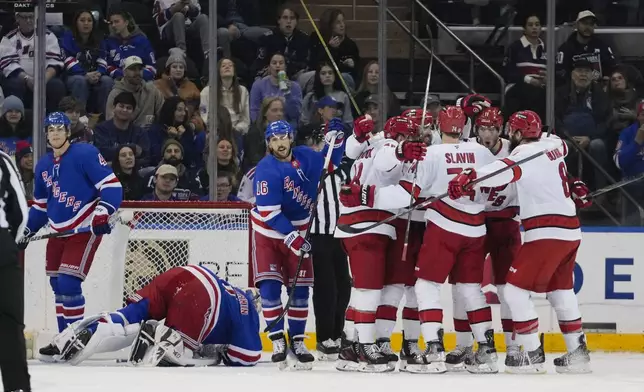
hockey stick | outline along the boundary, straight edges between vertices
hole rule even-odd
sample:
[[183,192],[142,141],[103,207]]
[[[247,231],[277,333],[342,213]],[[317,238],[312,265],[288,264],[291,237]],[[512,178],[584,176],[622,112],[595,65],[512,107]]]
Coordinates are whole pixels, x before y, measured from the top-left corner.
[[[419,162],[415,160],[411,167],[415,167],[414,175],[412,185],[412,192],[410,195],[410,200],[408,208],[409,212],[407,218],[402,255],[402,261],[406,261],[409,242],[410,228],[411,230],[412,210],[413,204],[415,200],[413,192],[417,185],[418,167]],[[420,123],[419,128],[424,128],[428,103],[428,99],[430,86],[433,67],[434,57],[432,56],[430,60],[423,104],[423,110]],[[431,35],[431,29],[429,29],[431,50],[433,53],[433,38]]]
[[[310,211],[310,217],[307,226],[304,239],[308,242],[310,238],[311,230],[314,220],[317,219],[317,204],[318,198],[324,187],[324,182],[329,170],[328,170],[337,136],[337,132],[331,139],[328,144],[328,150],[325,157],[323,169],[317,187],[315,199],[311,204]],[[267,325],[263,332],[268,332],[283,319],[290,308],[304,258],[309,255],[303,252],[299,256],[298,262],[290,289],[288,293],[288,298],[287,302],[279,316],[268,325]]]
[[[324,49],[326,54],[342,84],[343,87],[353,107],[358,115],[363,114],[354,99],[352,93],[342,75],[330,51],[309,10],[304,0],[299,0],[318,38]],[[358,66],[355,63],[354,66]],[[304,86],[301,87],[304,89]]]
[[[91,231],[91,226],[85,226],[87,227],[74,228],[76,229],[60,232],[55,232],[33,236],[25,239],[20,242],[31,242],[48,239],[54,238],[58,238],[76,234],[85,233]],[[114,217],[116,218],[111,219],[110,226],[114,227],[118,223],[122,224],[126,224],[130,223],[123,220],[120,216]]]
[[[339,229],[347,233],[354,234],[360,234],[373,229],[383,224],[385,224],[395,220],[403,216],[411,211],[423,208],[434,202],[449,196],[447,192],[443,193],[443,194],[436,196],[414,205],[410,209],[406,209],[396,215],[393,215],[381,221],[372,224],[363,228],[354,228],[349,225],[338,225]],[[493,172],[476,179],[467,185],[471,188],[481,182],[500,174],[515,167],[537,158],[545,154],[551,150],[544,150],[520,160]]]
[[629,179],[626,179],[608,186],[597,190],[589,194],[588,197],[593,198],[598,196],[609,192],[623,187],[632,183],[640,181],[644,179],[644,173],[640,175]]

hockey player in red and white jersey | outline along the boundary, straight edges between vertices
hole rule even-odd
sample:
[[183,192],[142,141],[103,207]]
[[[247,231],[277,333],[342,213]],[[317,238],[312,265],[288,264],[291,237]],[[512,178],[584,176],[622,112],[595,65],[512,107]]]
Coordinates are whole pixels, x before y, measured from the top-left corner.
[[409,118],[417,124],[419,128],[419,133],[422,141],[428,145],[441,144],[441,138],[437,123],[437,119],[431,112],[420,109],[407,109],[400,115]]
[[530,297],[530,292],[547,293],[547,297],[555,311],[569,352],[553,361],[558,372],[583,373],[590,371],[590,360],[582,327],[581,315],[573,288],[573,271],[577,252],[581,238],[580,224],[576,214],[576,207],[584,208],[592,204],[588,198],[588,188],[580,181],[569,176],[564,159],[567,153],[567,147],[563,141],[555,137],[542,138],[542,124],[538,115],[531,111],[522,111],[512,115],[509,120],[509,129],[512,152],[509,157],[482,167],[465,170],[450,182],[449,188],[450,198],[458,199],[472,190],[470,183],[480,176],[489,174],[542,151],[547,153],[481,182],[474,189],[482,187],[496,187],[516,183],[520,207],[520,217],[525,231],[524,242],[512,264],[508,274],[504,294],[511,311],[518,349],[508,353],[505,363],[507,373],[544,373],[545,356],[538,334],[538,317]]
[[[485,244],[486,254],[490,255],[493,274],[493,282],[496,287],[500,305],[501,322],[507,348],[513,346],[513,325],[510,311],[504,296],[505,278],[511,264],[521,245],[520,224],[518,220],[518,203],[515,184],[510,184],[498,187],[480,187],[480,193],[486,202],[485,213],[486,231]],[[504,121],[499,108],[491,107],[482,110],[474,120],[476,136],[469,139],[470,142],[477,142],[488,148],[497,159],[505,159],[510,153],[510,141],[500,137]],[[465,359],[472,354],[473,339],[472,332],[462,298],[453,292],[454,307],[453,314],[457,348],[446,355],[447,370],[454,371],[466,370]],[[452,286],[454,292],[457,286]]]
[[[340,225],[349,225],[356,228],[361,228],[393,215],[397,209],[376,209],[366,203],[348,203],[341,190],[340,199],[342,204],[335,236],[340,238],[349,257],[354,285],[338,362],[337,370],[372,372],[381,372],[393,370],[389,363],[398,359],[389,349],[395,360],[381,351],[376,341],[376,314],[382,298],[383,287],[390,285],[403,285],[413,277],[412,255],[406,264],[402,264],[402,244],[405,228],[403,222],[393,222],[357,235],[342,230]],[[401,183],[412,193],[411,183],[404,181],[405,171],[410,169],[405,163],[424,158],[426,147],[422,142],[413,141],[418,127],[408,119],[400,117],[391,118],[385,125],[383,132],[373,135],[374,125],[369,117],[361,117],[354,122],[354,133],[347,141],[346,155],[355,161],[351,170],[352,184],[357,187],[363,184],[380,187]],[[419,246],[410,246],[409,254],[419,251]],[[392,152],[392,160],[382,158]],[[371,195],[362,195],[363,199],[368,200]],[[408,202],[411,196],[407,194]]]
[[[457,201],[449,200],[438,200],[430,204],[425,214],[427,225],[415,270],[417,279],[415,286],[422,332],[427,345],[426,351],[407,361],[407,371],[421,373],[442,373],[446,371],[445,354],[442,338],[442,324],[443,314],[440,299],[441,286],[450,275],[456,283],[458,294],[465,299],[467,313],[475,336],[479,344],[479,348],[470,367],[472,372],[497,372],[496,353],[491,322],[491,310],[485,300],[480,285],[483,276],[485,227],[484,204],[472,191],[468,197]],[[425,159],[418,164],[417,184],[421,197],[434,197],[444,193],[450,180],[464,169],[473,165],[479,167],[491,162],[495,159],[488,149],[477,143],[460,143],[461,134],[466,123],[466,116],[458,106],[448,106],[439,113],[439,124],[442,135],[442,144],[429,147]],[[375,208],[392,209],[407,207],[409,194],[406,184],[377,187],[370,184],[348,186],[346,192],[358,196],[361,204]]]

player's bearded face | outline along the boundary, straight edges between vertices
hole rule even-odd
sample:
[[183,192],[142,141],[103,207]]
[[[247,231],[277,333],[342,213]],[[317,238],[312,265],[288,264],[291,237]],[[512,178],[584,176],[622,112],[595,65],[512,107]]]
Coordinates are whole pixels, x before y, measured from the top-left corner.
[[495,127],[485,126],[481,126],[478,130],[478,134],[480,141],[485,147],[489,149],[493,147],[498,143],[500,132]]
[[513,150],[521,143],[522,139],[521,133],[516,131],[510,131],[509,137],[510,143],[509,148],[511,152]]
[[276,158],[280,159],[284,159],[288,158],[291,152],[291,139],[288,135],[284,134],[285,135],[276,135],[271,137],[269,141],[269,148],[271,152]]
[[61,148],[67,141],[67,129],[63,126],[49,126],[47,129],[47,138],[48,142],[54,149]]

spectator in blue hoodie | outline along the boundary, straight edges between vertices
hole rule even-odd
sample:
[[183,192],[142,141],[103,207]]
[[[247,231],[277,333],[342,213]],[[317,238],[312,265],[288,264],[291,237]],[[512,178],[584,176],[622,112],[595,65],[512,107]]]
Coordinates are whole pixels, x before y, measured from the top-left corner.
[[94,130],[94,144],[99,150],[104,157],[112,157],[116,156],[116,150],[122,145],[127,144],[136,146],[136,160],[141,167],[145,167],[149,166],[150,149],[150,141],[147,133],[137,126],[132,123],[133,112],[136,107],[136,101],[132,93],[128,92],[121,92],[114,98],[114,114],[113,118],[98,124]]
[[0,119],[0,149],[9,155],[13,156],[16,152],[16,143],[22,140],[32,143],[32,130],[29,119],[25,118],[25,109],[22,101],[17,96],[9,96],[3,102]]
[[195,133],[190,124],[187,107],[184,100],[175,96],[167,99],[164,103],[161,110],[159,121],[155,123],[149,128],[148,133],[150,141],[150,165],[157,166],[163,158],[163,153],[162,148],[168,139],[174,139],[180,142],[184,150],[183,163],[189,168],[194,168],[201,159],[195,148]]
[[103,113],[105,109],[108,95],[114,85],[114,81],[110,76],[102,74],[99,70],[99,65],[103,63],[106,56],[101,51],[101,44],[102,38],[90,10],[82,10],[75,14],[71,29],[64,32],[60,40],[60,44],[63,54],[67,88],[72,96],[76,99],[84,110],[90,113]]
[[[624,177],[632,177],[640,175],[644,172],[644,101],[637,104],[637,121],[630,126],[621,131],[619,139],[614,156],[614,160],[617,166],[621,171]],[[631,194],[640,204],[644,204],[644,182],[636,182],[626,188]],[[636,207],[626,200],[626,205],[627,223],[638,223],[639,217]]]
[[[607,128],[607,122],[612,111],[610,104],[609,97],[600,84],[594,82],[591,64],[586,60],[580,60],[574,64],[569,83],[557,89],[555,105],[556,123],[556,129],[562,129],[571,137],[573,142],[586,151],[605,169],[610,165],[610,154],[606,148]],[[570,148],[567,160],[569,172],[576,176],[578,171],[578,158],[576,149]],[[607,185],[607,179],[598,168],[594,168],[594,188],[601,188]]]
[[[256,121],[260,112],[263,100],[268,97],[284,97],[285,101],[285,119],[296,129],[301,114],[302,104],[302,90],[297,82],[288,80],[285,72],[286,68],[286,64],[284,55],[280,53],[276,53],[271,56],[269,66],[269,75],[254,82],[250,92],[250,115],[251,121]],[[284,77],[280,79],[280,72],[283,72]]]
[[142,61],[144,66],[142,76],[145,81],[150,81],[154,79],[156,74],[156,63],[154,51],[149,40],[138,27],[129,13],[119,9],[111,10],[109,19],[111,35],[102,42],[101,48],[106,58],[99,59],[100,63],[99,70],[102,75],[107,75],[117,80],[123,76],[124,60],[131,56],[138,56]]

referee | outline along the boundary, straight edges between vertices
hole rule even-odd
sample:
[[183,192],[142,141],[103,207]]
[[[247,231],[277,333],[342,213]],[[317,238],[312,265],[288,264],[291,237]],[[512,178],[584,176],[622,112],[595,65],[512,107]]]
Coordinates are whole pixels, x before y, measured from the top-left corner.
[[[341,245],[340,240],[333,237],[340,210],[339,192],[342,183],[347,181],[350,164],[343,163],[338,169],[324,179],[324,187],[318,196],[317,211],[317,218],[312,222],[311,233],[312,258],[314,271],[313,304],[316,326],[317,350],[321,355],[320,359],[334,359],[339,352],[341,335],[343,330],[346,309],[350,300],[351,284],[347,257]],[[316,149],[320,149],[324,146],[323,133],[319,127],[311,128],[304,127],[297,132],[300,143],[308,145]]]
[[26,358],[26,347],[24,333],[24,278],[22,269],[19,263],[17,242],[21,239],[27,222],[28,209],[25,195],[18,172],[11,157],[0,150],[0,335],[4,344],[0,352],[0,368],[4,390],[16,392],[31,392],[30,381]]

